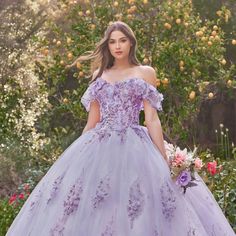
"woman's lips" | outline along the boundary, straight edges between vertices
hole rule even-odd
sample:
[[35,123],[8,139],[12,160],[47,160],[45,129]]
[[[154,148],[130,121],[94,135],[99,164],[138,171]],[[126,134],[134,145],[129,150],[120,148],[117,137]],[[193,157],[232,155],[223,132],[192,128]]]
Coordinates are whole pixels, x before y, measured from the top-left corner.
[[119,52],[114,52],[119,55],[122,54],[122,51],[117,51]]

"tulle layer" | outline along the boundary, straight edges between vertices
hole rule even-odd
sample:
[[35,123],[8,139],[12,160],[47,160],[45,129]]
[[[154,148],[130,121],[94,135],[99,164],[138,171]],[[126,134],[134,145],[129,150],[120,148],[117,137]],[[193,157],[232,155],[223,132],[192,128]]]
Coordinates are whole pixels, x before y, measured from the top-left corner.
[[109,138],[100,140],[93,129],[85,133],[72,143],[52,166],[32,192],[8,231],[7,236],[42,236],[53,235],[76,236],[186,236],[194,235],[199,236],[213,235],[218,236],[231,236],[235,235],[233,231],[212,195],[200,177],[198,176],[198,186],[189,188],[184,196],[181,191],[170,178],[169,168],[158,150],[153,144],[145,127],[139,126],[144,135],[140,136],[131,128],[126,129],[126,140],[121,143],[121,137],[113,130]]

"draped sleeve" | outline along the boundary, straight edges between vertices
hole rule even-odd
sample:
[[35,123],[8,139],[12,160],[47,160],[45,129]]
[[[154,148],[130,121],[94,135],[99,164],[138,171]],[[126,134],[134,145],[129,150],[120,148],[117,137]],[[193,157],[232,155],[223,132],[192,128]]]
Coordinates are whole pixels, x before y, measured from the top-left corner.
[[97,91],[96,81],[95,81],[91,83],[84,93],[81,98],[81,102],[82,104],[85,108],[88,113],[90,109],[90,105],[92,101],[97,100],[96,89]]
[[[162,102],[164,99],[163,94],[158,91],[154,86],[146,82],[144,83],[144,87],[142,95],[142,99],[146,99],[151,105],[154,108],[159,111],[162,111]],[[142,102],[141,106],[141,110],[143,110],[144,109],[143,102]]]

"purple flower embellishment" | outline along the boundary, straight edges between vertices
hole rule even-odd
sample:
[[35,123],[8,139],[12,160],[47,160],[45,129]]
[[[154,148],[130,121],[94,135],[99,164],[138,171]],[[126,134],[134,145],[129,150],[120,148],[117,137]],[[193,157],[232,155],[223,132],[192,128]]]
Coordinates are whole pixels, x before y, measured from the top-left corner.
[[191,178],[192,180],[191,175],[189,171],[185,171],[185,170],[181,172],[177,179],[177,184],[181,185],[182,186],[187,186],[191,180]]

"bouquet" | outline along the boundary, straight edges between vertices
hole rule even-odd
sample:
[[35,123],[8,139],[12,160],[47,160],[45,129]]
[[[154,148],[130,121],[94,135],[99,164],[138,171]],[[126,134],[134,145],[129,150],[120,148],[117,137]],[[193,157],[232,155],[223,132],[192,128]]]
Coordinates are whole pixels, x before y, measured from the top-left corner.
[[196,186],[197,184],[195,183],[196,179],[195,176],[195,172],[199,171],[203,167],[203,163],[201,159],[196,156],[197,147],[196,149],[195,147],[193,151],[187,151],[187,149],[186,148],[182,150],[179,147],[164,141],[167,156],[169,159],[171,175],[172,179],[176,182],[176,184],[183,188],[183,192],[185,193],[188,187]]

